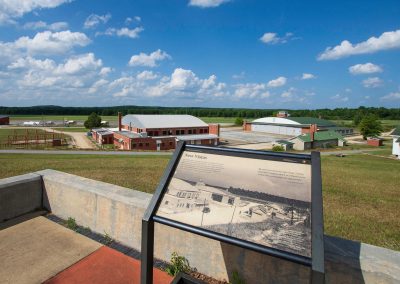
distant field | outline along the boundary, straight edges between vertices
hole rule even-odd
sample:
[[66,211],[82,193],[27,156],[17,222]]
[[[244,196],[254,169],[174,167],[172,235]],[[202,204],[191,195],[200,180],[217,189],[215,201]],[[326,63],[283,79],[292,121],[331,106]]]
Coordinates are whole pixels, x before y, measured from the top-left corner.
[[[342,158],[331,156],[323,156],[322,161],[324,208],[325,230],[326,234],[343,237],[393,249],[400,250],[400,220],[398,216],[398,207],[400,203],[400,161],[393,160],[365,155],[353,155]],[[12,176],[48,168],[54,169],[114,184],[147,192],[153,193],[168,162],[169,157],[159,156],[104,156],[82,155],[43,155],[21,154],[0,154],[0,178]]]
[[[384,129],[384,131],[388,131],[389,130],[396,127],[396,126],[400,126],[400,120],[380,120]],[[353,123],[353,121],[351,120],[334,120],[332,121],[339,125],[343,125],[345,126],[352,127]]]
[[25,135],[28,133],[29,137],[33,137],[37,134],[35,133],[41,134],[45,133],[45,131],[40,129],[28,129],[28,131],[27,133],[27,129],[14,129],[0,128],[0,144],[6,142],[8,138],[9,135]]
[[[11,123],[18,121],[18,122],[25,121],[39,121],[43,120],[48,121],[60,121],[67,120],[84,121],[89,117],[86,115],[43,115],[45,116],[39,115],[11,115]],[[199,117],[207,123],[234,123],[236,117]],[[117,122],[118,119],[117,116],[101,116],[102,120],[113,122]],[[251,120],[253,119],[248,119]]]
[[[68,120],[83,121],[87,120],[88,116],[89,115],[36,115],[11,115],[11,123],[15,121],[39,121],[43,120],[48,121],[59,121]],[[111,121],[117,121],[117,116],[101,116],[102,120]]]

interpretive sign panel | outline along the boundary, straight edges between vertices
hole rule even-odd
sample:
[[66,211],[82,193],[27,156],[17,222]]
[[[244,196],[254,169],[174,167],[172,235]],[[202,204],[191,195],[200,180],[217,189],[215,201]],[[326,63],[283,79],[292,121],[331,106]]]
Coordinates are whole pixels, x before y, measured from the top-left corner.
[[183,152],[175,172],[169,183],[156,214],[165,218],[248,241],[309,257],[311,256],[311,164],[304,159],[304,163],[276,161],[263,159],[194,152],[189,149]]
[[210,238],[311,267],[310,281],[314,283],[324,283],[324,255],[320,156],[318,151],[308,155],[198,146],[180,143],[171,160],[142,220],[142,269],[141,280],[142,284],[152,284],[152,271],[154,243],[154,222],[156,222]]

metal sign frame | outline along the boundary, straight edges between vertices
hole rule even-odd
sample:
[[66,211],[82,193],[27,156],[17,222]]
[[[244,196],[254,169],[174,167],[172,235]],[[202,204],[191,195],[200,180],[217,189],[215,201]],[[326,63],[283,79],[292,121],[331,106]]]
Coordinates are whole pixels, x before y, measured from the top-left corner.
[[[221,148],[193,145],[188,145],[184,142],[179,142],[177,147],[151,200],[144,214],[142,221],[141,266],[141,284],[153,284],[154,236],[154,222],[156,222],[185,231],[216,240],[227,243],[286,260],[302,265],[310,267],[310,283],[325,283],[323,214],[322,195],[321,165],[319,152],[312,152],[311,155],[248,150],[228,148]],[[182,153],[186,150],[203,153],[241,157],[280,161],[285,162],[302,163],[304,160],[309,161],[311,168],[311,257],[304,256],[269,247],[204,229],[155,215],[171,179],[180,160]]]

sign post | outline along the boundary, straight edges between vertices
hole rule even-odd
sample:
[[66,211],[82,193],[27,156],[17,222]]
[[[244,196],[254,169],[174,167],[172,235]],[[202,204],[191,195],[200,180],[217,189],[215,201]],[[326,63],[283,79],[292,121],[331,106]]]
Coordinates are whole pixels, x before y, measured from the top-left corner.
[[310,268],[310,283],[324,283],[324,255],[321,172],[319,152],[314,152],[310,155],[282,153],[225,148],[217,148],[189,145],[180,142],[145,213],[142,222],[142,241],[141,284],[153,284],[154,222],[156,222],[182,230],[290,261]]

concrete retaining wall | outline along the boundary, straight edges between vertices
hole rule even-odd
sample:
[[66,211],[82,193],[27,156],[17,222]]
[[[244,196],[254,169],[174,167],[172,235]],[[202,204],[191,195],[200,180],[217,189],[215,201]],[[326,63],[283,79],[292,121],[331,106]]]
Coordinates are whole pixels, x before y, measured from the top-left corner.
[[[80,226],[88,226],[92,230],[101,234],[107,233],[113,238],[128,246],[140,250],[141,236],[141,220],[144,212],[151,198],[149,194],[52,170],[45,170],[25,177],[26,183],[25,188],[37,188],[39,183],[31,182],[31,178],[37,182],[37,175],[43,176],[43,206],[59,217],[66,219],[72,216]],[[186,257],[198,271],[216,278],[230,280],[233,271],[237,270],[246,283],[308,283],[309,272],[308,268],[250,251],[168,227],[157,223],[155,229],[155,256],[167,262],[174,251]],[[400,252],[342,239],[325,236],[326,277],[327,283],[400,283]],[[16,189],[15,196],[23,195],[23,191],[17,187],[12,179],[0,180],[0,212],[4,212],[2,194],[6,184],[10,184],[10,190]],[[32,199],[38,204],[37,197],[42,198],[42,193],[37,189],[33,191],[37,196]],[[28,206],[24,211],[36,206]],[[16,182],[23,177],[14,178]]]
[[0,179],[0,222],[2,222],[42,208],[42,184],[40,175],[31,173],[32,174],[27,174],[4,179]]

